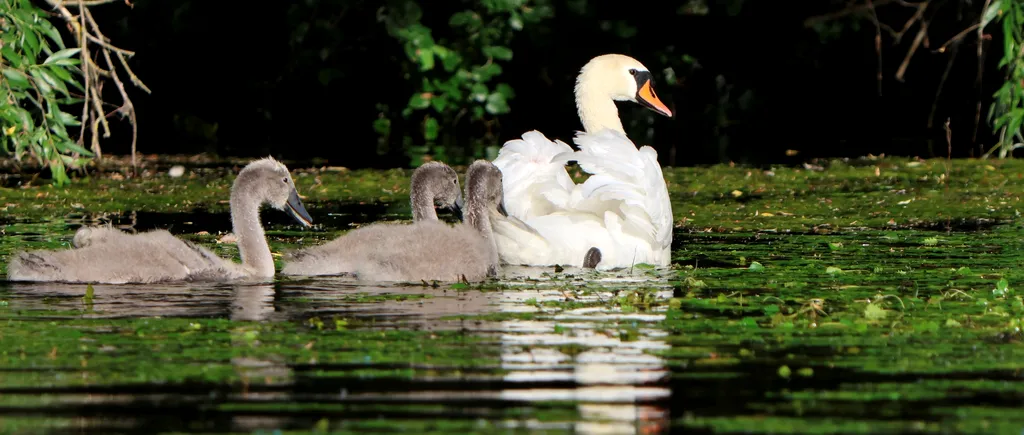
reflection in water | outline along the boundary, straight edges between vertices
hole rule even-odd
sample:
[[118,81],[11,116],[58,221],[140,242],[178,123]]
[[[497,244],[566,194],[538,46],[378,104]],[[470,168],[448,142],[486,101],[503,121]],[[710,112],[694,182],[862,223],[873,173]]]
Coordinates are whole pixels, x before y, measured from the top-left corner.
[[[62,415],[81,431],[153,430],[198,425],[215,432],[308,428],[323,415],[302,410],[303,404],[406,404],[445,405],[445,411],[345,410],[345,419],[414,418],[487,419],[507,428],[570,430],[579,433],[658,433],[667,430],[669,416],[665,404],[670,397],[664,360],[652,353],[668,348],[658,324],[665,318],[663,309],[623,312],[613,300],[635,289],[644,289],[662,303],[673,295],[665,280],[647,271],[599,272],[567,269],[552,277],[551,269],[509,267],[497,289],[452,289],[450,285],[371,285],[343,277],[319,277],[315,279],[281,279],[273,284],[251,285],[206,284],[130,285],[94,285],[91,299],[83,300],[89,286],[74,284],[0,282],[0,297],[18,311],[35,312],[45,318],[218,318],[241,322],[230,326],[230,337],[209,345],[212,352],[231,348],[230,366],[243,385],[213,385],[194,390],[165,383],[102,390],[47,389],[24,393],[25,403],[36,404],[39,415]],[[311,319],[349,319],[353,328],[387,331],[458,331],[488,340],[468,352],[484,356],[495,355],[495,367],[447,367],[418,362],[387,366],[370,361],[341,364],[295,360],[294,355],[251,355],[252,338],[246,335],[268,322],[292,322],[305,327]],[[565,401],[574,403],[574,414],[552,419],[521,417],[509,410]],[[150,216],[106,217],[102,221],[137,230],[167,226]],[[210,403],[245,406],[273,403],[277,407],[263,411],[212,410]],[[197,213],[167,221],[181,227],[200,223],[205,228],[209,216]],[[410,378],[372,374],[396,368],[410,370]],[[67,223],[70,233],[80,224],[97,224],[97,220],[78,217]],[[95,411],[104,405],[108,416]]]
[[[601,304],[597,306],[565,310],[553,314],[552,319],[543,321],[502,321],[502,367],[510,371],[505,379],[518,382],[555,381],[573,381],[575,386],[560,389],[542,388],[503,391],[502,398],[521,401],[575,401],[581,420],[575,427],[577,433],[656,433],[668,427],[668,409],[651,404],[667,400],[672,392],[666,387],[669,374],[662,359],[644,351],[668,349],[668,345],[657,337],[665,336],[661,331],[647,327],[664,320],[664,313],[628,314]],[[503,293],[498,303],[501,310],[510,312],[527,311],[535,300],[535,306],[544,306],[544,302],[599,302],[613,300],[618,291],[642,286],[663,288],[656,293],[657,299],[666,300],[673,295],[666,282],[643,273],[618,272],[611,275],[579,270],[563,272],[589,275],[584,282],[588,288],[597,287],[591,294],[583,296],[557,281],[544,286],[535,268],[506,268],[506,279],[520,278],[523,287],[541,287],[534,289]],[[636,327],[636,334],[624,340],[617,327],[625,325]],[[583,350],[570,354],[560,349]]]
[[274,289],[272,285],[252,285],[248,286],[237,286],[233,288],[233,293],[230,316],[231,320],[244,321],[259,321],[266,320],[274,311]]
[[[453,290],[445,286],[360,284],[346,277],[325,277],[314,280],[281,281],[271,285],[95,285],[91,306],[84,305],[85,285],[0,283],[0,294],[20,309],[65,312],[91,318],[151,317],[217,317],[246,322],[306,321],[312,317],[361,320],[361,327],[388,329],[457,330],[492,338],[499,347],[501,376],[486,376],[480,379],[501,379],[489,393],[471,385],[473,376],[459,375],[460,381],[428,384],[414,383],[397,389],[392,378],[386,390],[339,388],[340,395],[326,396],[299,388],[305,375],[293,367],[284,356],[231,357],[231,364],[243,382],[242,391],[232,400],[239,403],[368,402],[450,403],[456,407],[470,397],[512,404],[570,401],[577,403],[575,420],[558,423],[513,419],[502,423],[511,428],[571,428],[578,433],[656,433],[667,427],[668,414],[663,404],[669,397],[664,360],[647,352],[666,349],[662,332],[655,327],[665,316],[659,312],[624,313],[610,304],[591,303],[613,300],[618,290],[652,286],[659,300],[672,296],[664,281],[641,273],[573,281],[560,276],[553,279],[539,269],[511,269],[503,291]],[[246,431],[296,426],[295,416],[255,415],[248,413],[230,416],[232,430]],[[139,403],[153,400],[135,394],[91,395],[90,404]],[[532,319],[501,320],[501,313],[543,312]],[[262,385],[280,385],[285,389],[249,391],[246,380],[261,380]],[[243,350],[250,344],[241,333],[231,333],[230,346]],[[576,308],[548,306],[544,303],[568,301],[584,306]],[[449,375],[418,371],[417,377],[448,379]],[[343,373],[351,368],[323,366],[321,370]],[[66,394],[67,404],[81,401]],[[484,320],[497,315],[500,320]]]

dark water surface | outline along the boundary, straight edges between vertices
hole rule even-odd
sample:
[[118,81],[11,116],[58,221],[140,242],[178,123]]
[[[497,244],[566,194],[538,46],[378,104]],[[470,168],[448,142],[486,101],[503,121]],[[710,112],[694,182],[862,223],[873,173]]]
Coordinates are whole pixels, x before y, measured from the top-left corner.
[[[877,179],[871,166],[765,174],[737,168],[668,171],[677,221],[672,268],[658,270],[643,266],[607,273],[569,269],[506,267],[500,280],[480,285],[414,283],[390,285],[365,285],[343,277],[279,279],[268,285],[94,285],[29,284],[0,281],[0,433],[583,433],[587,434],[726,433],[1024,433],[1024,268],[1024,230],[1018,221],[1024,164],[992,168],[959,162],[951,190],[942,183],[943,166],[902,164]],[[45,216],[11,213],[2,216],[1,258],[21,248],[65,248],[79,225],[111,224],[133,232],[163,227],[228,257],[238,257],[234,244],[218,240],[230,229],[225,208],[206,205],[182,211],[86,213],[77,209]],[[264,220],[274,253],[319,243],[365,222],[408,218],[407,200],[335,202],[313,197],[306,203],[319,227],[301,231],[280,213],[265,211]]]

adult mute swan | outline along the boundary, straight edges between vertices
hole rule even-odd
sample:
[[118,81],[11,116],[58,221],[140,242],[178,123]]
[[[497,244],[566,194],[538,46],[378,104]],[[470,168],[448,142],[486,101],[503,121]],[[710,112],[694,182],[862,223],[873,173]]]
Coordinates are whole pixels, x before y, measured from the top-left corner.
[[[656,151],[648,146],[637,148],[625,135],[614,101],[633,101],[669,118],[673,114],[656,95],[650,71],[637,60],[621,54],[605,54],[591,59],[581,70],[576,82],[575,93],[578,114],[586,131],[578,132],[574,140],[580,149],[576,151],[560,140],[551,141],[538,131],[527,132],[519,139],[506,142],[493,162],[504,174],[505,203],[509,218],[495,218],[494,233],[500,257],[504,263],[531,265],[578,265],[591,247],[600,250],[601,258],[597,268],[604,270],[641,263],[664,266],[669,264],[673,221],[670,201]],[[590,176],[583,184],[576,185],[565,170],[565,164],[574,160]]]
[[222,258],[205,248],[175,237],[164,229],[132,235],[113,228],[97,227],[81,227],[73,238],[76,248],[62,251],[36,251],[15,253],[8,265],[8,279],[12,281],[45,281],[113,284],[188,281],[226,281],[274,278],[275,266],[259,217],[260,206],[266,202],[278,209],[286,210],[302,225],[309,226],[312,221],[301,202],[287,167],[271,158],[255,160],[240,171],[233,184],[230,197],[231,219],[241,258],[241,264]]
[[[491,215],[503,215],[501,172],[487,160],[476,160],[466,172],[466,211],[463,222],[452,226],[437,220],[418,220],[409,225],[375,224],[354,230],[327,244],[301,251],[290,257],[292,262],[285,266],[283,273],[309,275],[348,273],[363,281],[404,281],[408,282],[429,281],[480,281],[497,274],[499,260],[491,233]],[[413,178],[415,192],[423,187],[414,184],[432,181],[426,177]],[[441,183],[442,187],[451,183]]]

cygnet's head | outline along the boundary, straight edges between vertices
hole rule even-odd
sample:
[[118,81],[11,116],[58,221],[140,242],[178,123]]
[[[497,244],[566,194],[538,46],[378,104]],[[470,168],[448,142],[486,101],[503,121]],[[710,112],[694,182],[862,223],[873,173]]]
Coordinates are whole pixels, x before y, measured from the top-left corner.
[[657,96],[654,89],[653,77],[649,69],[632,57],[619,54],[606,54],[595,57],[583,66],[577,79],[576,88],[577,95],[581,92],[581,88],[588,88],[587,92],[601,92],[606,94],[615,101],[631,101],[642,105],[658,113],[672,118],[672,112]]
[[251,162],[240,171],[232,186],[232,204],[244,197],[260,201],[257,205],[264,203],[268,203],[273,207],[280,210],[287,210],[291,216],[304,226],[310,226],[312,221],[298,194],[288,168],[271,157],[268,157]]
[[446,164],[438,161],[431,161],[423,164],[414,171],[411,178],[411,197],[413,201],[413,207],[416,207],[416,198],[421,197],[430,198],[436,207],[447,208],[457,215],[461,221],[461,212],[464,205],[462,193],[457,172]]
[[473,162],[467,170],[466,183],[466,197],[471,204],[485,204],[488,209],[496,211],[503,216],[507,216],[503,201],[502,172],[493,164],[486,160],[481,159]]

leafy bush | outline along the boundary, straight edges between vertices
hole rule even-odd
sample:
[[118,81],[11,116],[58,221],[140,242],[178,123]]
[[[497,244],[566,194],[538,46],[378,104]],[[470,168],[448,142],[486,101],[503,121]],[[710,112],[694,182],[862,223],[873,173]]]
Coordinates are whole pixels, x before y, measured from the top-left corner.
[[[512,0],[489,0],[481,2],[466,2],[466,8],[451,15],[448,22],[455,36],[448,39],[435,39],[432,29],[421,23],[422,11],[416,0],[392,1],[383,20],[389,34],[401,43],[407,59],[414,67],[409,79],[420,84],[401,111],[401,117],[406,118],[422,113],[421,130],[425,147],[406,147],[415,155],[421,155],[431,148],[435,156],[446,160],[445,147],[436,144],[449,145],[455,140],[451,131],[464,119],[488,127],[496,117],[510,112],[508,101],[516,96],[512,87],[498,80],[503,72],[502,63],[512,61],[513,53],[509,46],[515,33],[523,30],[526,25],[535,24],[554,14],[546,1]],[[374,128],[383,137],[390,133],[391,120],[385,115],[375,121]],[[481,157],[482,150],[476,149],[474,155]],[[493,140],[490,134],[485,134],[485,140]]]
[[998,149],[1000,158],[1010,155],[1014,149],[1024,147],[1024,135],[1021,128],[1024,121],[1024,0],[994,0],[985,12],[981,25],[985,27],[989,22],[1001,22],[1003,34],[1003,55],[998,66],[1006,70],[1005,82],[993,96],[994,100],[989,111],[989,119],[999,137],[999,141],[988,154]]
[[[100,127],[104,138],[111,136],[101,91],[104,79],[114,83],[122,99],[122,105],[111,112],[128,118],[136,134],[137,128],[134,107],[126,92],[117,65],[128,75],[135,86],[149,92],[128,66],[126,58],[135,54],[113,46],[101,32],[89,9],[80,2],[73,4],[55,0],[45,0],[71,28],[77,48],[66,47],[61,35],[50,21],[50,15],[34,5],[31,0],[0,0],[0,73],[4,78],[0,88],[0,96],[4,103],[0,108],[0,128],[2,132],[2,149],[19,161],[33,157],[41,167],[50,169],[54,184],[61,185],[68,184],[67,168],[78,168],[100,153]],[[73,140],[67,128],[79,126],[77,140]],[[91,150],[82,147],[87,131],[91,137]],[[132,161],[134,167],[137,133],[132,139]],[[73,106],[82,111],[80,118],[66,111]],[[99,0],[87,3],[96,6],[110,1]],[[67,7],[81,7],[76,16]]]
[[28,0],[0,0],[0,68],[4,79],[0,88],[0,119],[3,131],[2,140],[3,149],[17,160],[33,158],[43,167],[49,167],[56,184],[68,183],[65,167],[76,168],[94,154],[71,139],[67,128],[81,125],[80,120],[66,111],[68,106],[83,101],[72,96],[68,88],[85,91],[79,80],[83,72],[78,68],[80,48],[67,48],[57,30],[50,22],[46,13],[36,7]]

